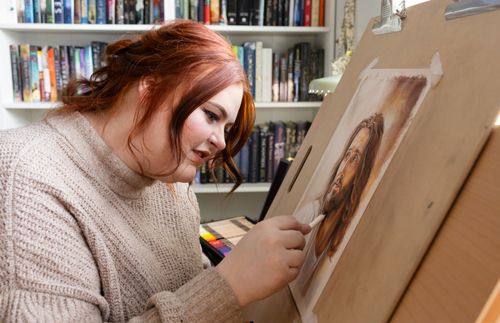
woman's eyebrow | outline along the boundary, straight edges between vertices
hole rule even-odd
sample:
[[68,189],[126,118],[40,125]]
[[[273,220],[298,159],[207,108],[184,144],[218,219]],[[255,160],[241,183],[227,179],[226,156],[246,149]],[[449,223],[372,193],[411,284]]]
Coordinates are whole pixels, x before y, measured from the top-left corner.
[[219,110],[220,110],[221,114],[222,114],[223,118],[227,120],[228,116],[227,112],[224,107],[219,104],[214,102],[208,101],[207,103],[213,106]]

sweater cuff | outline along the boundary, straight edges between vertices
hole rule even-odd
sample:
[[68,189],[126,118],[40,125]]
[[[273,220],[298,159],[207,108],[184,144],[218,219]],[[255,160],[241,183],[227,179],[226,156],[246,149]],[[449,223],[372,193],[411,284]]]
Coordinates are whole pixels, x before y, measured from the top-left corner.
[[[175,293],[179,302],[178,305],[182,306],[183,317],[188,322],[238,322],[240,323],[244,321],[242,311],[233,290],[215,268],[210,268],[203,271],[187,283],[179,288]],[[161,296],[157,294],[158,298],[155,303],[159,311],[162,312]],[[167,304],[162,304],[168,307],[171,307]]]

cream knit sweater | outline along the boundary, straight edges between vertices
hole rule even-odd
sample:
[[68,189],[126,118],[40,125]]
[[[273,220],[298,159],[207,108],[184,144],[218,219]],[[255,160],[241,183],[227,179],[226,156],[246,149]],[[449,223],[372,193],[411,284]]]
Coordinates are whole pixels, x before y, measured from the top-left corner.
[[0,132],[0,321],[25,322],[37,321],[46,322],[152,321],[157,322],[242,322],[242,313],[232,290],[214,268],[203,270],[199,242],[199,211],[195,195],[187,184],[175,184],[172,191],[166,185],[141,176],[128,168],[106,145],[84,116],[78,113],[68,115],[49,117],[44,121],[22,128]]

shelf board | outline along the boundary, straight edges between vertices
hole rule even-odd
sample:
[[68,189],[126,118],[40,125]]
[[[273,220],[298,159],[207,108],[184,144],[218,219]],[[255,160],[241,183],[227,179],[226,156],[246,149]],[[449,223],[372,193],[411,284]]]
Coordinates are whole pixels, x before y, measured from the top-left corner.
[[[153,28],[157,28],[161,25],[112,25],[105,24],[101,25],[93,24],[51,24],[29,23],[21,23],[19,24],[0,24],[0,30],[6,30],[24,32],[35,32],[39,33],[62,32],[71,31],[81,33],[113,33],[136,32],[141,32],[149,30]],[[248,26],[206,25],[211,29],[218,32],[226,34],[247,34],[256,35],[260,34],[279,35],[289,34],[294,35],[308,34],[329,33],[330,27],[318,27],[274,26]]]
[[[315,109],[320,107],[322,102],[258,102],[255,104],[257,109],[297,109],[304,108]],[[10,102],[3,105],[5,109],[14,110],[29,110],[52,109],[56,107],[62,103],[58,102],[29,102],[31,103],[23,102]]]
[[[231,184],[195,184],[191,187],[193,187],[194,192],[198,194],[205,193],[228,193],[233,185]],[[268,192],[271,184],[269,183],[244,183],[238,187],[234,193],[251,193]]]

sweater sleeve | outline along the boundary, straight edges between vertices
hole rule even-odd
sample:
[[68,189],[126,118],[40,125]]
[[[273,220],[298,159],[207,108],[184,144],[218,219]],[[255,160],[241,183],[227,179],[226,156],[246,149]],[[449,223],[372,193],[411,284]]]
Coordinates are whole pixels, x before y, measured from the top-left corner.
[[[113,275],[112,271],[102,271],[99,267],[104,265],[94,249],[88,247],[96,237],[71,211],[70,198],[60,191],[55,191],[51,185],[42,185],[34,174],[18,174],[5,177],[0,186],[3,190],[0,208],[0,246],[2,250],[0,257],[0,321],[25,322],[86,322],[121,321],[128,316],[119,297],[120,293],[119,285],[109,286],[109,277],[103,277],[103,273]],[[242,314],[234,293],[215,268],[210,268],[202,272],[173,292],[167,291],[159,292],[144,300],[144,311],[130,320],[137,322],[243,322]]]

